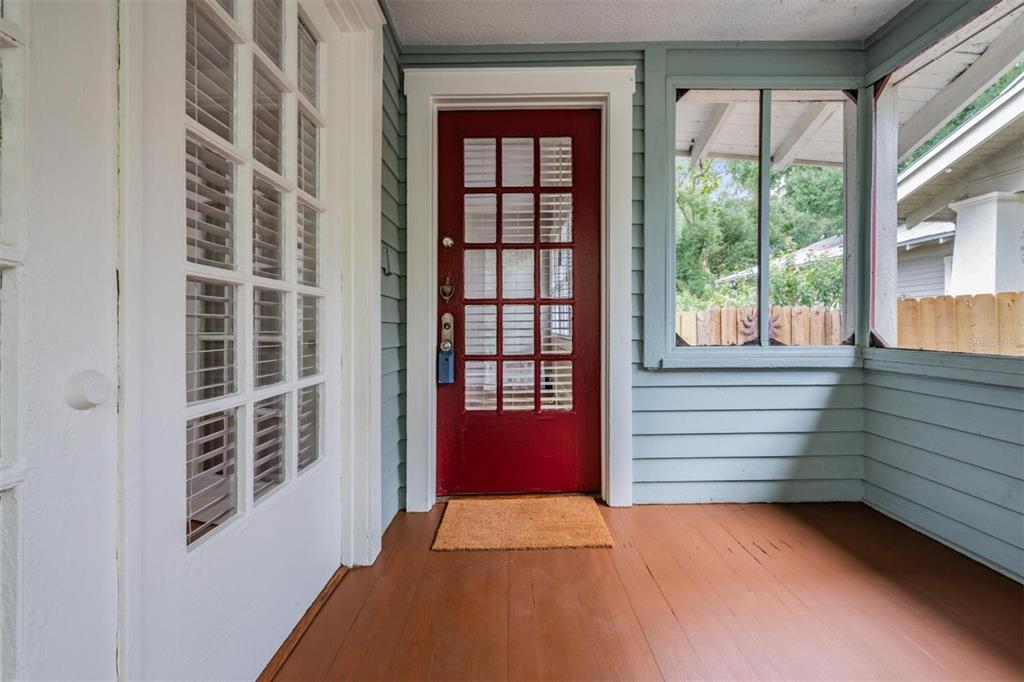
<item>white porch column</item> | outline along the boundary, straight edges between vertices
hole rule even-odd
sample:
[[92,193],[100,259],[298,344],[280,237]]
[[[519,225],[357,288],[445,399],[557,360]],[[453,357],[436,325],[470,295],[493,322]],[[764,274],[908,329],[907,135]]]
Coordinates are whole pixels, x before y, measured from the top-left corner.
[[873,329],[888,346],[896,344],[897,316],[897,193],[898,137],[897,86],[886,87],[876,101],[875,124],[875,214],[873,235],[874,253],[873,282],[874,286],[873,315]]
[[953,203],[949,207],[957,213],[957,227],[948,294],[953,295],[1024,291],[1024,193],[1000,192],[996,191]]

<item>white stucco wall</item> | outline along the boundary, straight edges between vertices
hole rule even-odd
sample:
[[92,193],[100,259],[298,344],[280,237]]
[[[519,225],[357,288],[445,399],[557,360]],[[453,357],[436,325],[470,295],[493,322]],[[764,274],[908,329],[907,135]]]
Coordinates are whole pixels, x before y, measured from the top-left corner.
[[991,192],[951,204],[950,208],[957,212],[957,234],[948,293],[952,295],[1008,292],[1024,290],[1024,193]]

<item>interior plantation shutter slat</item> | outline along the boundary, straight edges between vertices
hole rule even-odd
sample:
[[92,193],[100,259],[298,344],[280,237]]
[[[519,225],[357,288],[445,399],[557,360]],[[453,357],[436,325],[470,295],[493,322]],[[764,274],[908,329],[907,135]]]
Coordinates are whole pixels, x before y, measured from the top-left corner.
[[257,0],[254,4],[254,34],[255,42],[276,65],[282,67],[282,44],[283,6],[281,0]]
[[314,208],[300,201],[298,205],[297,246],[297,257],[298,281],[302,284],[309,286],[318,286],[318,228],[319,214]]
[[298,344],[299,374],[301,378],[314,375],[319,372],[318,353],[319,298],[315,296],[300,295],[298,310]]
[[313,196],[317,196],[318,188],[317,168],[318,158],[317,150],[318,144],[318,129],[316,123],[309,117],[304,114],[300,113],[298,131],[298,182],[300,189]]
[[321,385],[313,385],[301,389],[298,393],[298,429],[299,433],[298,446],[298,469],[301,470],[314,462],[319,458],[320,442],[320,403]]
[[282,94],[270,78],[259,69],[255,70],[254,85],[253,152],[257,160],[273,170],[281,173],[281,106]]
[[253,270],[254,274],[277,279],[284,277],[282,206],[281,192],[272,185],[257,176],[254,182],[253,205]]
[[254,403],[253,439],[254,443],[253,458],[253,476],[254,498],[258,499],[284,480],[283,469],[285,446],[285,415],[286,399],[283,394]]
[[253,308],[254,380],[257,387],[266,386],[284,381],[284,293],[274,289],[257,288],[253,289]]
[[315,107],[318,103],[318,45],[314,35],[300,15],[298,23],[298,84],[299,90]]
[[233,286],[189,278],[186,283],[186,378],[187,400],[191,402],[224,396],[234,392],[235,362],[235,293]]
[[189,420],[186,426],[186,542],[191,544],[211,531],[237,512],[237,479],[236,474],[237,440],[236,415],[234,410],[226,410]]
[[229,161],[191,140],[186,140],[186,223],[187,257],[190,262],[217,267],[230,268],[234,262],[233,213],[233,198],[234,168]]
[[235,49],[233,41],[216,27],[197,7],[195,0],[188,0],[186,12],[187,29],[186,58],[186,112],[192,118],[229,142],[233,142],[234,122],[234,93]]

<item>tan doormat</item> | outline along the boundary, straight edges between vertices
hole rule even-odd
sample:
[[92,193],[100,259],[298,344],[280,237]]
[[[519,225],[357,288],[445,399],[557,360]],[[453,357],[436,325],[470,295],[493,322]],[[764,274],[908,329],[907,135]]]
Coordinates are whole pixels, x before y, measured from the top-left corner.
[[566,496],[480,497],[451,499],[448,503],[432,548],[437,551],[542,549],[612,547],[612,538],[594,498],[580,495]]

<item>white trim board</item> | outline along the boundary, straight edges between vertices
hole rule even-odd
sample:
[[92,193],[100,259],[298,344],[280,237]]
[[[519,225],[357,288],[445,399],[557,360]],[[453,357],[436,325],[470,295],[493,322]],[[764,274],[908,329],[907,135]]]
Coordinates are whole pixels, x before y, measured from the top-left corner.
[[430,511],[436,500],[436,400],[437,238],[437,112],[447,109],[547,108],[596,107],[603,111],[602,258],[602,496],[611,507],[632,505],[631,293],[632,99],[635,88],[635,69],[631,66],[551,68],[432,68],[406,69],[408,181],[407,272],[408,310],[407,333],[407,510],[414,512]]

